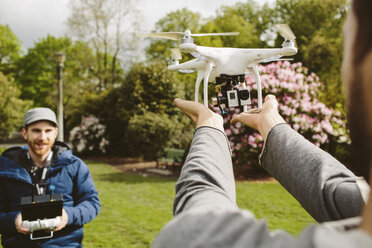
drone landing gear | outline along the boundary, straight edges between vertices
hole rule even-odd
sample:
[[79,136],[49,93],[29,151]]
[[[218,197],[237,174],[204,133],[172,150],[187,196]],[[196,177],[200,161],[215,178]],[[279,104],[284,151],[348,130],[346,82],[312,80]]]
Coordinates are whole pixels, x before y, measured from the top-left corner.
[[257,87],[257,91],[258,109],[261,110],[262,108],[262,94],[261,83],[261,79],[259,74],[258,67],[256,66],[252,66],[254,67],[249,67],[247,68],[250,74],[254,76],[256,83]]

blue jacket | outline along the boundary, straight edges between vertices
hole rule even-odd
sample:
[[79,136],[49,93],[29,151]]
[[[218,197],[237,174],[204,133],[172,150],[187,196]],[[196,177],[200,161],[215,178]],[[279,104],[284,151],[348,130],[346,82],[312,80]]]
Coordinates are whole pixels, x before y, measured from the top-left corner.
[[47,173],[46,180],[47,185],[55,185],[54,193],[63,193],[63,207],[66,211],[68,215],[68,222],[65,228],[57,232],[55,232],[53,238],[35,241],[31,241],[28,235],[24,235],[17,232],[14,223],[16,217],[20,212],[20,198],[24,196],[30,196],[32,193],[32,185],[31,176],[21,164],[20,159],[26,154],[28,147],[19,147],[11,148],[4,152],[0,158],[0,231],[3,247],[82,247],[81,243],[83,238],[83,225],[94,219],[97,215],[101,207],[99,197],[87,165],[77,157],[73,155],[67,145],[61,142],[56,142],[53,148],[54,154],[52,163]]

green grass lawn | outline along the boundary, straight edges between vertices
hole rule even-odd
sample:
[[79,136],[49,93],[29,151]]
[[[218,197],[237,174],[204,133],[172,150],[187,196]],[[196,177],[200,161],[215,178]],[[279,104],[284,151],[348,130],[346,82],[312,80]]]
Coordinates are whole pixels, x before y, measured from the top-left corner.
[[[145,177],[138,175],[124,174],[117,171],[112,167],[106,164],[96,163],[88,163],[101,199],[102,207],[101,212],[95,220],[85,226],[84,247],[92,248],[99,247],[149,247],[159,231],[172,217],[172,208],[174,193],[175,180],[163,178]],[[315,222],[302,208],[293,197],[286,192],[279,184],[275,183],[237,182],[237,201],[240,208],[249,209],[259,218],[267,219],[270,230],[279,228],[283,229],[295,235],[308,224]]]

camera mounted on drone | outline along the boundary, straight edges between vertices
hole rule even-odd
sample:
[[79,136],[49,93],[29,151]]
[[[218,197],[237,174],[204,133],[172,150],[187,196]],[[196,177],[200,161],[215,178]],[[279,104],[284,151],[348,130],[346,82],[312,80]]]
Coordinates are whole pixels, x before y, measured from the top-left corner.
[[226,110],[222,108],[222,105],[225,105],[226,108],[241,108],[243,111],[243,107],[251,104],[251,96],[250,92],[248,88],[246,88],[245,81],[245,74],[237,75],[231,75],[221,74],[220,77],[216,77],[216,87],[215,85],[216,93],[216,97],[212,97],[212,102],[215,107],[219,107],[222,113],[223,114],[227,114]]

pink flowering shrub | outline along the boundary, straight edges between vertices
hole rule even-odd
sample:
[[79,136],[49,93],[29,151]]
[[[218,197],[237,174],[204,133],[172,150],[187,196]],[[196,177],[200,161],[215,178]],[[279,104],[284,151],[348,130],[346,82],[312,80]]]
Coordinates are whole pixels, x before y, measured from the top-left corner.
[[92,115],[86,117],[82,117],[80,125],[73,128],[70,132],[70,136],[69,140],[75,153],[85,155],[97,155],[106,153],[106,149],[108,144],[108,140],[106,139],[105,134],[106,127],[99,123],[99,119]]
[[[322,84],[314,73],[309,73],[307,68],[303,67],[301,63],[297,63],[291,64],[287,61],[274,63],[263,66],[259,66],[262,84],[263,99],[268,94],[275,95],[279,103],[279,112],[289,125],[307,139],[316,145],[326,150],[337,157],[344,156],[350,142],[345,123],[345,115],[340,111],[328,108],[324,103],[320,102],[318,98]],[[263,141],[261,135],[256,131],[244,126],[239,123],[232,125],[227,121],[225,129],[230,141],[233,152],[233,160],[235,165],[242,165],[257,164],[257,160],[263,146]],[[257,94],[256,83],[252,75],[246,75],[247,87],[251,90],[252,98],[252,107],[257,107]],[[233,115],[240,112],[240,110],[230,110],[225,119],[230,120]]]

